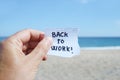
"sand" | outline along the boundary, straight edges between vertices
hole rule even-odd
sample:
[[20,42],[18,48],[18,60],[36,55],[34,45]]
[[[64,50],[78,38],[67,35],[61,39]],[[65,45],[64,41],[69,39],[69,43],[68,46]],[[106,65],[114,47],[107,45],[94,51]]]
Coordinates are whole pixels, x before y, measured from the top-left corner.
[[46,61],[41,63],[39,69],[38,73],[35,80],[120,80],[120,52],[119,48],[118,50],[105,49],[107,50],[86,50],[82,49],[81,52],[82,53],[78,56],[77,56],[70,58],[64,58],[53,56],[48,56],[48,60]]

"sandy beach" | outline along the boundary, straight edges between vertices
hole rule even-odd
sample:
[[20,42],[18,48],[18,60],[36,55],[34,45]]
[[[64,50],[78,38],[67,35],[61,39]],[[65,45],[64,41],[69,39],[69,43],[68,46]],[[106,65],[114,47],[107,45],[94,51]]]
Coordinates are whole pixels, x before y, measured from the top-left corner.
[[64,58],[53,56],[48,56],[48,60],[44,62],[41,63],[40,66],[38,73],[35,80],[119,80],[120,78],[120,49],[111,49],[97,50],[93,50],[81,49],[81,54],[78,56],[77,56],[70,58]]

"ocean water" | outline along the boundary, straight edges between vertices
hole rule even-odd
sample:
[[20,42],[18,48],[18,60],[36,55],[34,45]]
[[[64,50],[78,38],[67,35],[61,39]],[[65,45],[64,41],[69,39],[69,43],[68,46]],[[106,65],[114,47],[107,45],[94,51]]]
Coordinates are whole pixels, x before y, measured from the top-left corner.
[[0,37],[0,41],[1,41],[7,38],[8,37]]
[[80,46],[81,47],[120,47],[120,37],[80,37],[78,38],[78,42]]
[[[80,37],[78,38],[78,42],[80,46],[81,47],[83,48],[88,47],[118,47],[119,46],[120,48],[120,37]],[[0,41],[6,39],[6,37],[0,37]]]

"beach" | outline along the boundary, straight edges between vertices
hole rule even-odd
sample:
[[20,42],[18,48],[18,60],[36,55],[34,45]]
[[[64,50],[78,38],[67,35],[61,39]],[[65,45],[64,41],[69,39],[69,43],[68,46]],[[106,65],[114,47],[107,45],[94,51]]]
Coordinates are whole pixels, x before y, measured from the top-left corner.
[[48,60],[47,61],[43,61],[40,65],[39,70],[36,76],[36,79],[34,80],[119,80],[120,78],[120,49],[81,49],[81,51],[80,55],[70,58],[65,58],[54,56],[48,56]]

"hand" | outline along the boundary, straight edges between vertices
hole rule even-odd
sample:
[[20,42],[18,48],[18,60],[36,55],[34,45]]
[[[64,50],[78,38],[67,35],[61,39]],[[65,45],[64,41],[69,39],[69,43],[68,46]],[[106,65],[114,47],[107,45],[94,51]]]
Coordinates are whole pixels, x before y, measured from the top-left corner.
[[36,74],[40,63],[42,60],[46,60],[46,55],[48,51],[51,46],[52,42],[52,39],[48,37],[45,37],[43,32],[35,31],[37,30],[27,29],[29,30],[24,30],[17,33],[5,40],[0,43],[0,80],[33,80],[35,78],[35,74]]

